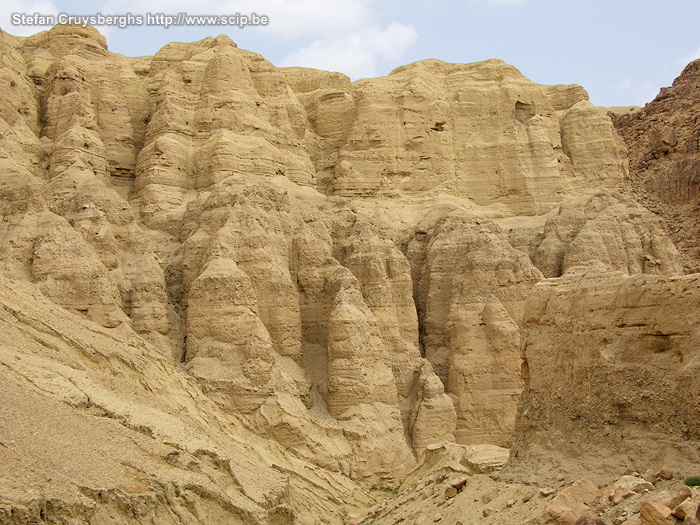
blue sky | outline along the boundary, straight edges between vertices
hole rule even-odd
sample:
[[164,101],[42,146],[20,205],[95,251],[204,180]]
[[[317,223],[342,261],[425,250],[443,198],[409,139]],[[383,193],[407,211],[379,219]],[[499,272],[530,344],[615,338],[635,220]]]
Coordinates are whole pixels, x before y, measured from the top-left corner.
[[270,17],[267,26],[234,27],[192,26],[165,28],[161,26],[98,27],[107,37],[109,50],[129,56],[152,55],[169,41],[192,41],[225,33],[242,47],[259,53],[276,65],[300,65],[344,72],[354,79],[388,74],[394,67],[425,58],[436,58],[450,62],[471,62],[497,57],[517,67],[527,77],[540,84],[579,83],[587,89],[593,103],[603,106],[642,104],[653,99],[661,87],[669,85],[691,59],[700,57],[700,0],[674,0],[664,3],[641,0],[245,0],[230,1],[202,0],[105,0],[88,3],[69,0],[0,0],[0,27],[13,35],[27,35],[46,28],[11,24],[10,13],[90,15],[98,13],[114,15],[155,13],[176,14],[248,15],[253,12]]

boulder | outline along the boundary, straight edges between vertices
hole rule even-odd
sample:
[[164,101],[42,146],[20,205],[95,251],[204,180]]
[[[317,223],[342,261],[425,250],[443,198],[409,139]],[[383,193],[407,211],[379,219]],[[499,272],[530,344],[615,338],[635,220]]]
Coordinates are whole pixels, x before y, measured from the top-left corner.
[[673,510],[686,500],[692,497],[692,492],[690,488],[685,485],[674,488],[665,490],[654,497],[653,501],[660,503]]
[[641,525],[674,525],[676,522],[672,515],[672,510],[666,506],[658,502],[652,501],[647,501],[641,506],[640,511]]
[[585,478],[558,493],[545,507],[544,514],[560,525],[575,525],[579,519],[583,517],[588,513],[598,497],[600,496],[600,492],[596,485],[592,483],[589,479]]

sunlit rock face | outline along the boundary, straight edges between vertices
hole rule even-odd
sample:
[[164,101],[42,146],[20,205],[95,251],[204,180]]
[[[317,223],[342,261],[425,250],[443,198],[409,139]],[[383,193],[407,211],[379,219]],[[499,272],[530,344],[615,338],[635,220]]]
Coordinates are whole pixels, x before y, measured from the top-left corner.
[[[695,441],[693,403],[684,390],[693,391],[696,280],[681,275],[681,260],[661,221],[623,191],[627,173],[627,154],[606,113],[590,104],[582,87],[535,85],[502,61],[450,65],[433,59],[401,67],[386,77],[352,82],[342,74],[299,68],[278,68],[223,36],[167,45],[153,57],[128,58],[107,51],[105,38],[90,27],[59,26],[25,39],[0,32],[0,318],[3,406],[2,443],[22,443],[21,450],[0,449],[18,480],[1,484],[13,523],[34,523],[47,511],[57,521],[164,523],[319,523],[319,516],[334,524],[377,502],[382,491],[418,478],[450,456],[470,474],[500,468],[513,442],[520,458],[533,458],[546,425],[573,432],[561,417],[579,415],[585,424],[602,414],[641,416],[637,408],[611,409],[621,402],[611,391],[595,417],[585,385],[616,389],[617,373],[634,384],[650,370],[639,362],[658,363],[659,415],[675,410],[678,420],[666,429],[672,444],[683,427]],[[614,379],[604,386],[588,365],[572,396],[580,410],[576,414],[557,389],[584,360]],[[85,455],[57,451],[68,441],[79,443]],[[627,453],[624,441],[610,441],[609,450]]]

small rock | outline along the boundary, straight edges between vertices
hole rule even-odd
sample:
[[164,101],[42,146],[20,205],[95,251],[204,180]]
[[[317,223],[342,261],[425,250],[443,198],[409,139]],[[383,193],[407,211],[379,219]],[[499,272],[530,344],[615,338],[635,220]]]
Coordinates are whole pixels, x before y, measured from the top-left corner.
[[666,480],[671,480],[673,477],[673,472],[671,469],[664,467],[658,472],[656,474],[657,477]]
[[438,514],[434,517],[433,521],[436,522],[438,522],[442,520],[443,519],[442,515]]
[[516,499],[511,499],[507,501],[506,504],[507,507],[511,507],[515,505],[517,501]]
[[674,517],[673,519],[671,509],[658,502],[652,501],[646,501],[641,507],[640,511],[641,525],[675,525],[676,523]]
[[556,493],[556,489],[541,489],[540,491],[540,495],[544,497],[547,497],[552,495]]
[[458,492],[456,488],[452,486],[447,486],[444,493],[446,499],[454,498],[457,494]]
[[623,487],[635,492],[640,493],[646,490],[649,491],[654,491],[655,489],[654,485],[642,478],[637,476],[625,475],[620,478],[615,484],[615,487]]
[[641,519],[639,515],[640,514],[635,514],[627,519],[627,520],[623,522],[623,525],[641,525]]
[[358,512],[353,512],[355,513],[350,513],[346,516],[345,520],[346,519],[345,523],[348,525],[357,525],[361,523],[364,519],[366,517],[362,514]]
[[700,508],[697,501],[687,499],[673,509],[673,515],[679,519],[684,520],[688,516],[694,517],[697,512]]
[[657,477],[653,470],[651,469],[647,469],[642,476],[646,481],[653,484],[657,481]]
[[482,513],[484,517],[488,517],[492,515],[494,513],[494,509],[490,507],[485,507],[482,512]]
[[510,453],[509,449],[500,447],[493,445],[470,445],[461,462],[472,472],[487,474],[493,472],[503,466],[509,458]]
[[600,495],[599,489],[588,478],[584,478],[576,483],[562,490],[552,499],[546,505],[544,511],[545,514],[561,525],[573,525],[581,516],[585,516],[589,511],[591,507]]
[[499,492],[499,488],[497,487],[492,487],[492,488],[483,494],[482,493],[481,499],[482,503],[487,504],[491,502],[498,494]]
[[683,485],[683,486],[678,487],[664,491],[655,497],[654,501],[658,502],[671,509],[675,509],[677,507],[683,502],[692,496],[692,490],[687,486]]
[[621,502],[635,494],[635,492],[625,487],[617,486],[619,487],[615,487],[614,492],[610,495],[610,499],[613,505],[619,505]]
[[523,503],[527,503],[529,501],[534,497],[535,493],[531,491],[529,492],[527,492],[522,498]]
[[451,481],[451,486],[458,490],[458,491],[462,489],[466,484],[467,483],[469,478],[465,476],[466,477],[457,478]]

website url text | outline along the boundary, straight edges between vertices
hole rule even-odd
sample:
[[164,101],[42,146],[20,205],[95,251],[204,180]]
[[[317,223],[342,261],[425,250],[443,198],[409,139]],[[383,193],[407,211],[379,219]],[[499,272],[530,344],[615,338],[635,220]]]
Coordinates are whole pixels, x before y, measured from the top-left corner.
[[120,28],[125,28],[129,26],[160,26],[166,28],[174,26],[235,26],[241,28],[248,26],[266,26],[269,22],[269,16],[254,13],[246,14],[237,13],[230,15],[192,15],[182,12],[177,14],[155,13],[138,14],[106,15],[99,13],[88,15],[74,15],[63,13],[56,15],[50,15],[38,13],[11,13],[11,25],[44,25],[71,24],[85,27],[89,25],[96,26],[116,26]]

